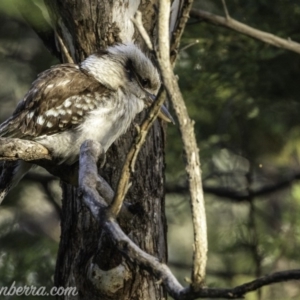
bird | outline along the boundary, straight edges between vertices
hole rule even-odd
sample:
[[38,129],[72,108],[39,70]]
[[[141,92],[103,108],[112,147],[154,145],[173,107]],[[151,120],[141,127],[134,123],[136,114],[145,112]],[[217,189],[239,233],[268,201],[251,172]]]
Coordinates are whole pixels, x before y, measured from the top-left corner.
[[[31,87],[9,118],[0,125],[0,137],[15,138],[35,141],[46,147],[58,164],[64,163],[70,165],[76,162],[79,157],[80,146],[87,139],[98,141],[106,152],[114,141],[124,134],[138,113],[150,105],[155,99],[161,84],[160,77],[157,69],[151,61],[135,43],[124,43],[114,45],[99,51],[89,56],[79,64],[64,63],[54,66],[38,75],[37,79],[32,83]],[[15,187],[22,178],[30,169],[32,164],[20,160],[13,163],[13,174],[11,179],[0,182],[0,204],[11,188]],[[174,121],[165,106],[162,106],[158,116],[169,123]],[[6,167],[3,165],[2,178],[5,174]]]

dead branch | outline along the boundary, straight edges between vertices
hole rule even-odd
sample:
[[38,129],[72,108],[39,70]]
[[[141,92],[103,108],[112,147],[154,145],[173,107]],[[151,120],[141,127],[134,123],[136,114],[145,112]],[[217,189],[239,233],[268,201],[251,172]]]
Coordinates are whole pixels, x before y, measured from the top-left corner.
[[164,84],[169,97],[171,100],[180,124],[180,129],[187,161],[187,165],[186,169],[188,174],[189,182],[189,188],[191,199],[192,216],[194,232],[194,247],[192,279],[192,284],[194,289],[199,289],[203,283],[205,277],[205,273],[207,257],[207,234],[205,209],[199,157],[197,144],[194,131],[194,122],[189,117],[186,106],[177,83],[169,57],[170,53],[169,42],[169,26],[170,4],[168,1],[160,1],[159,18],[158,60]]
[[78,163],[70,166],[68,165],[58,165],[53,159],[47,148],[38,143],[32,141],[20,139],[8,138],[0,138],[0,161],[6,161],[10,162],[20,160],[26,161],[44,168],[51,174],[59,178],[63,181],[71,184],[77,187],[78,183]]
[[[238,191],[224,187],[215,187],[203,186],[204,192],[214,195],[221,198],[226,198],[235,203],[240,203],[251,200],[252,201],[262,196],[269,195],[272,193],[288,188],[290,186],[296,181],[300,179],[300,173],[296,173],[286,178],[279,180],[275,183],[271,185],[267,185],[259,189],[249,189],[243,193],[243,192]],[[187,194],[189,190],[187,184],[183,185],[174,185],[170,184],[166,186],[166,193],[170,193]]]
[[4,138],[0,138],[0,160],[4,160],[13,161],[21,159],[25,161],[29,161],[38,160],[42,159],[51,160],[51,156],[48,150],[42,145],[35,142],[26,140],[18,139]]
[[286,49],[300,54],[300,44],[289,39],[284,39],[267,32],[262,31],[249,26],[242,23],[231,18],[232,17],[226,18],[201,10],[197,9],[192,9],[190,13],[191,17],[205,21],[211,23],[215,25],[220,25],[224,27],[228,28],[261,41],[279,48]]
[[[71,165],[64,165],[66,164],[59,165],[53,160],[47,148],[38,143],[32,141],[12,138],[0,138],[0,161],[6,161],[10,162],[18,160],[23,160],[42,167],[46,169],[48,172],[61,180],[74,186],[78,186],[78,169],[79,167],[78,163]],[[108,183],[98,174],[96,184],[96,191],[101,194],[106,204],[110,204],[114,197],[114,192]],[[120,217],[124,220],[128,218],[132,218],[132,215],[126,205],[122,205]],[[5,178],[1,178],[2,180],[1,184],[5,185]],[[10,168],[7,163],[4,168]]]
[[60,178],[61,180],[71,184],[75,186],[78,185],[78,180],[77,176],[78,172],[78,163],[71,166],[65,165],[57,165],[53,159],[47,148],[36,142],[27,140],[11,138],[0,138],[0,161],[12,161],[21,160],[29,162],[40,166],[46,169],[50,173],[55,176]]
[[300,280],[300,270],[292,270],[274,273],[257,279],[233,288],[202,288],[197,291],[191,288],[183,288],[169,269],[165,264],[161,263],[154,257],[144,252],[135,244],[134,244],[122,230],[108,211],[106,203],[96,190],[98,178],[97,165],[98,157],[102,151],[100,144],[94,141],[85,141],[81,147],[80,158],[79,181],[79,185],[82,195],[82,199],[91,212],[95,219],[99,222],[103,229],[107,232],[118,249],[122,252],[124,256],[132,262],[139,265],[142,269],[146,270],[157,278],[158,282],[162,282],[171,296],[177,300],[188,300],[199,298],[216,298],[235,299],[243,297],[247,293],[258,289],[264,286],[289,280]]

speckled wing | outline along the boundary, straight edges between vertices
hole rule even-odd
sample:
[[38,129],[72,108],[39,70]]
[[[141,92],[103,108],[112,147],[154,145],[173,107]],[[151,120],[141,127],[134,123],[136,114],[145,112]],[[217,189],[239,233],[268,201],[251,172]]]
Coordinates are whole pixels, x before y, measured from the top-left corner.
[[85,71],[81,70],[79,66],[74,64],[64,64],[55,66],[39,75],[24,98],[19,104],[11,117],[6,121],[0,125],[0,136],[5,137],[32,139],[39,136],[46,135],[50,135],[76,127],[82,122],[86,114],[100,105],[108,96],[111,91],[97,81]]

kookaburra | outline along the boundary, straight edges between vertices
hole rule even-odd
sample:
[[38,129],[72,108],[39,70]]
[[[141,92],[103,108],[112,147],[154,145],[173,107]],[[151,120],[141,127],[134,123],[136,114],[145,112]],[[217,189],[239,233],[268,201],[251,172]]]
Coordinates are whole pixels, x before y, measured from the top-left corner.
[[[59,163],[73,164],[78,159],[80,147],[85,140],[90,139],[100,142],[105,152],[116,139],[126,131],[135,117],[139,113],[154,100],[160,86],[160,80],[157,70],[149,58],[135,45],[130,43],[112,46],[105,50],[87,57],[81,64],[63,64],[54,66],[40,74],[31,87],[10,118],[0,125],[0,137],[18,138],[32,140],[45,146]],[[11,188],[16,185],[19,181],[30,168],[30,164],[20,161],[16,165],[12,180],[8,186],[0,187],[0,203]],[[159,116],[166,121],[170,121],[171,117],[165,107],[162,107]]]

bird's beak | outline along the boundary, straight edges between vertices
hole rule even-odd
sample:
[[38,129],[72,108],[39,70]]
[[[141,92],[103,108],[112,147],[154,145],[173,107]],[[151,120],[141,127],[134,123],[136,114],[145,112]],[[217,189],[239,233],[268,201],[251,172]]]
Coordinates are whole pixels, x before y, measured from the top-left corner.
[[[169,112],[167,108],[163,105],[162,104],[161,109],[158,114],[158,117],[167,122],[173,122],[171,123],[175,124],[175,122],[172,116]],[[156,100],[156,96],[152,94],[147,92],[147,97],[145,101],[145,102],[148,107]]]

